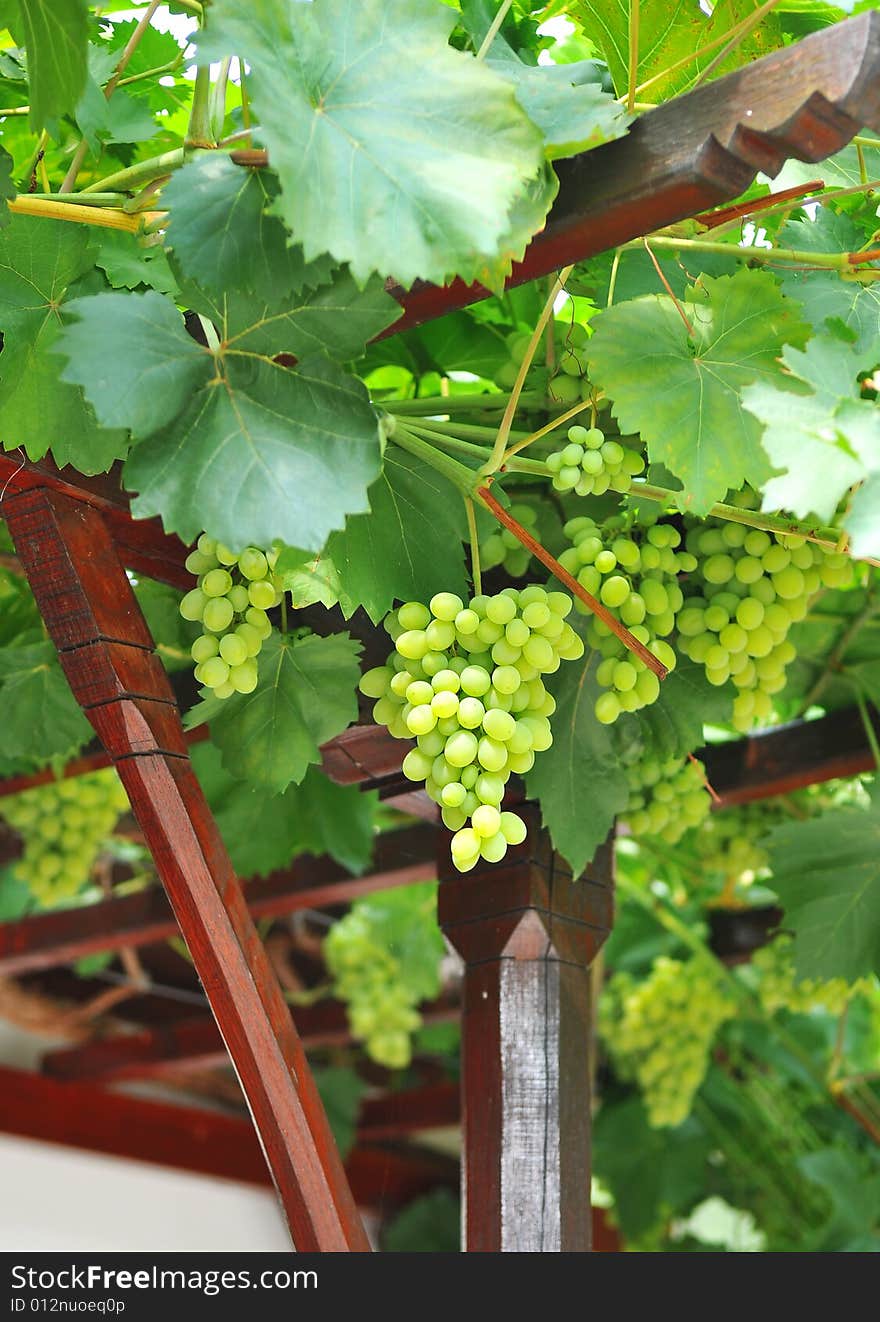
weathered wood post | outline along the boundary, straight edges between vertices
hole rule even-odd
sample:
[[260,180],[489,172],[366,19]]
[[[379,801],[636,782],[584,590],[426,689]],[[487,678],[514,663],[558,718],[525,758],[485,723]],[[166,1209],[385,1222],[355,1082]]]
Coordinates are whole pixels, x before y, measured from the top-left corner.
[[535,807],[520,810],[529,828],[525,842],[509,852],[503,865],[483,865],[462,876],[453,870],[445,841],[442,847],[438,906],[441,928],[465,962],[462,1020],[463,1212],[464,1249],[469,1252],[532,1252],[591,1250],[589,1033],[590,1029],[589,965],[610,931],[613,907],[611,843],[604,844],[583,876],[575,879],[551,846]]

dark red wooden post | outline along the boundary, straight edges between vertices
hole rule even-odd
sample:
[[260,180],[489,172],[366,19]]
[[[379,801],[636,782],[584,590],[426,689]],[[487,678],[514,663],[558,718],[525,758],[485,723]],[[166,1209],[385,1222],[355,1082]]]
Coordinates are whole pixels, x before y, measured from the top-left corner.
[[613,904],[611,843],[602,846],[589,870],[577,880],[552,849],[535,808],[530,805],[521,810],[529,830],[524,844],[510,851],[504,865],[486,865],[462,876],[452,870],[444,840],[438,906],[442,930],[465,961],[462,1022],[463,1213],[466,1252],[528,1252],[589,1251],[591,1246],[589,1033],[590,1029],[589,964],[611,930]]
[[5,498],[3,513],[72,690],[115,763],[151,852],[240,1080],[298,1250],[367,1251],[369,1246],[294,1023],[247,909],[238,880],[189,761],[179,713],[153,641],[102,515],[94,508],[49,490],[38,489]]

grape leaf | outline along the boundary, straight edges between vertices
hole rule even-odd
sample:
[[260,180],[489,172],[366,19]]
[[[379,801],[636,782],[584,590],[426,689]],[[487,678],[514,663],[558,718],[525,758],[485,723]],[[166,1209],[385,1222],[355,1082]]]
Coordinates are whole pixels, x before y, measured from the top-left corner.
[[411,994],[421,1000],[436,996],[440,988],[440,964],[446,948],[437,922],[437,882],[422,882],[395,889],[377,892],[356,901],[353,908],[369,921],[375,941],[392,954],[399,964],[398,980]]
[[19,10],[28,60],[30,107],[30,126],[36,132],[42,130],[48,121],[70,111],[76,104],[86,83],[89,15],[85,0],[19,0]]
[[[644,93],[648,101],[661,101],[690,87],[695,79],[719,53],[724,35],[753,14],[762,0],[720,0],[708,11],[688,0],[642,0],[638,6],[638,58],[636,70],[637,85],[656,79]],[[578,18],[608,64],[618,95],[627,92],[629,69],[629,29],[635,0],[578,0],[572,7],[572,16]],[[783,44],[785,32],[777,16],[769,15],[752,31],[741,38],[716,72],[726,73],[748,61],[762,57]]]
[[117,88],[111,98],[106,97],[103,88],[113,71],[115,60],[113,54],[105,48],[90,45],[88,62],[89,70],[84,89],[75,111],[76,122],[93,155],[98,156],[104,143],[133,143],[145,140],[152,136],[156,126],[152,113],[146,105],[130,96],[125,88]]
[[769,855],[773,887],[785,911],[784,927],[793,932],[795,965],[799,977],[821,979],[839,977],[852,981],[872,972],[880,972],[880,797],[875,787],[870,808],[844,807],[812,819],[786,824],[773,830],[765,840]]
[[170,299],[152,290],[139,294],[109,292],[78,299],[67,305],[75,320],[62,331],[55,348],[69,360],[61,379],[83,385],[104,427],[128,427],[140,439],[166,426],[185,408],[190,398],[210,381],[215,372],[212,355],[186,332],[182,317]]
[[104,271],[110,285],[115,289],[136,289],[143,284],[159,292],[174,294],[177,289],[177,283],[171,270],[163,248],[159,246],[144,246],[134,235],[121,231],[105,229],[98,232],[94,240],[98,246],[95,261],[97,267]]
[[150,579],[142,578],[137,583],[134,591],[140,607],[144,614],[151,634],[156,641],[156,650],[167,670],[173,672],[192,667],[191,646],[201,632],[201,626],[182,617],[179,610],[182,594],[179,590]]
[[166,430],[135,446],[122,474],[127,488],[139,493],[131,508],[137,518],[161,515],[166,528],[191,543],[205,527],[228,546],[269,545],[276,539],[318,551],[330,533],[343,524],[346,515],[367,508],[367,489],[379,470],[380,444],[378,421],[361,384],[326,359],[316,357],[300,364],[296,372],[244,356],[227,361],[223,378],[214,380],[194,398],[188,410]]
[[393,1253],[445,1252],[451,1254],[461,1252],[461,1211],[458,1198],[448,1189],[438,1188],[411,1201],[389,1221],[382,1226],[382,1252]]
[[281,551],[274,572],[279,577],[284,588],[290,595],[291,603],[294,609],[301,609],[318,602],[329,609],[341,602],[347,619],[357,607],[343,592],[336,566],[325,551],[317,554],[285,546]]
[[640,434],[647,443],[650,459],[663,464],[680,479],[685,489],[679,499],[681,507],[703,515],[732,488],[738,489],[746,482],[760,487],[771,471],[760,443],[760,423],[742,406],[741,390],[759,379],[771,383],[782,377],[777,358],[784,344],[802,342],[805,329],[797,319],[797,306],[781,295],[771,274],[747,268],[730,277],[703,277],[700,287],[690,289],[685,310],[695,333],[692,341],[672,300],[667,296],[639,298],[603,311],[591,321],[595,331],[586,350],[593,382],[606,391],[623,434]]
[[395,599],[427,601],[438,591],[451,591],[466,597],[467,591],[462,543],[467,534],[463,501],[448,481],[398,448],[387,447],[381,475],[368,491],[371,512],[350,517],[343,532],[333,534],[325,548],[338,573],[339,581],[350,603],[363,605],[374,622],[381,620]]
[[0,326],[5,340],[0,361],[0,441],[8,449],[24,446],[30,459],[40,459],[50,449],[58,465],[71,464],[86,475],[104,471],[127,450],[127,437],[120,431],[100,428],[80,389],[60,379],[61,360],[56,356],[58,338],[68,314],[68,296],[77,294],[77,280],[95,269],[87,228],[56,221],[14,216],[0,234]]
[[880,473],[874,472],[863,480],[851,500],[845,521],[847,530],[850,535],[850,552],[855,557],[867,557],[880,558]]
[[45,641],[26,646],[11,646],[0,651],[0,698],[4,717],[0,725],[0,757],[40,768],[53,761],[66,761],[76,755],[92,737],[92,729],[70,690],[51,642]]
[[[521,109],[510,85],[486,66],[447,45],[457,15],[434,0],[325,0],[289,5],[279,0],[256,0],[244,10],[230,0],[213,4],[208,33],[198,41],[201,61],[236,52],[251,63],[250,84],[264,139],[284,190],[275,206],[309,259],[328,250],[362,282],[374,271],[393,274],[407,286],[417,277],[441,282],[453,273],[474,280],[507,239],[512,209],[520,194],[543,172],[542,136]],[[521,227],[515,247],[532,236]]]
[[661,683],[659,699],[632,717],[639,727],[653,755],[666,759],[685,756],[704,742],[703,724],[728,723],[732,713],[733,693],[730,685],[714,686],[705,678],[705,667],[681,657],[676,666]]
[[828,1147],[806,1153],[799,1158],[797,1164],[810,1182],[822,1189],[830,1204],[831,1214],[825,1225],[812,1236],[807,1252],[880,1252],[880,1174],[866,1162],[863,1156],[847,1149]]
[[281,794],[292,783],[301,783],[310,764],[320,762],[319,746],[338,734],[357,718],[356,686],[360,676],[358,662],[361,645],[344,633],[324,637],[310,636],[301,639],[272,632],[259,658],[259,686],[249,695],[236,694],[222,702],[211,698],[188,714],[187,728],[209,719],[212,738],[222,752],[223,765],[231,775],[273,795]]
[[[784,292],[801,303],[805,315],[818,332],[825,329],[829,321],[838,321],[858,335],[876,339],[880,306],[880,285],[841,279],[838,272],[819,268],[811,268],[805,261],[804,268],[786,267],[778,270],[777,275]],[[849,216],[834,211],[827,207],[818,206],[814,220],[789,221],[780,231],[776,242],[781,246],[802,252],[841,253],[857,251],[864,246],[865,236]]]
[[369,864],[374,840],[373,825],[375,794],[362,794],[356,786],[337,786],[318,769],[310,766],[301,784],[289,786],[281,795],[272,796],[247,781],[237,780],[222,766],[220,750],[213,743],[203,743],[192,749],[193,764],[237,872],[243,877],[265,875],[288,866],[299,854],[328,855],[353,872],[359,873]]
[[334,262],[326,254],[307,264],[300,246],[289,246],[290,238],[279,219],[267,211],[279,192],[276,178],[266,170],[247,169],[234,164],[226,153],[213,151],[197,157],[175,173],[163,190],[163,205],[169,208],[168,243],[188,276],[219,296],[231,288],[250,291],[270,302],[279,302],[325,283],[331,277]]
[[519,103],[544,136],[544,149],[548,159],[554,160],[593,148],[623,135],[632,119],[620,102],[603,90],[597,79],[597,65],[591,61],[551,66],[529,66],[518,61],[489,59],[489,66],[514,86]]
[[[880,467],[880,415],[872,402],[860,399],[856,375],[866,365],[866,352],[827,334],[814,336],[804,353],[788,347],[781,357],[795,379],[814,388],[809,394],[794,393],[790,376],[779,383],[786,389],[761,381],[744,390],[742,400],[745,408],[764,424],[763,447],[778,474],[764,485],[764,509],[785,509],[802,518],[813,513],[830,522],[842,497],[849,488]],[[873,350],[867,350],[867,362],[872,363]]]
[[545,681],[557,702],[557,710],[551,721],[554,742],[550,749],[537,755],[533,768],[526,776],[528,795],[539,799],[543,824],[549,829],[555,848],[566,858],[575,876],[580,875],[610,831],[616,815],[625,809],[628,798],[627,778],[616,752],[611,730],[596,719],[593,707],[600,691],[595,676],[600,654],[588,650],[579,662],[563,662],[558,672]]
[[345,1159],[354,1145],[357,1134],[357,1124],[362,1098],[368,1086],[353,1069],[342,1067],[325,1067],[314,1070],[315,1083],[334,1138],[341,1156]]

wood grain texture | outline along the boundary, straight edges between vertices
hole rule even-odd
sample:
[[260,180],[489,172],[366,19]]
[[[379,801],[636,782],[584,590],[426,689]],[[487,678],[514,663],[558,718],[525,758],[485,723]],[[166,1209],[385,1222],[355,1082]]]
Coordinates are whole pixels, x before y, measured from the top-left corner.
[[527,839],[499,866],[482,866],[461,877],[443,862],[437,912],[445,935],[465,961],[462,1016],[463,1216],[466,1249],[470,1252],[554,1252],[590,1250],[589,964],[605,940],[613,918],[610,844],[603,845],[583,879],[573,879],[570,870],[555,856],[534,805],[521,808],[528,830]]
[[[4,500],[4,513],[15,547],[74,693],[115,762],[240,1079],[294,1239],[298,1248],[322,1251],[367,1250],[368,1244],[301,1044],[279,986],[245,904],[241,888],[187,756],[182,727],[161,666],[149,663],[152,639],[100,511],[52,491],[34,489]],[[100,665],[83,667],[78,652],[98,646],[103,652]],[[137,674],[140,695],[129,694],[125,678]],[[118,646],[130,651],[124,667],[118,667]],[[95,686],[103,676],[105,689]]]

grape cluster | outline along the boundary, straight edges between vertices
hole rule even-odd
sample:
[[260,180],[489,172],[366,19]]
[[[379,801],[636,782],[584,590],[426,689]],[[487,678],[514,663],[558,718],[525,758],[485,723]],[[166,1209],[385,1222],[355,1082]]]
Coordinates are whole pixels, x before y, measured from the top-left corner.
[[[659,523],[647,528],[620,529],[601,527],[584,515],[566,522],[564,530],[572,545],[560,555],[560,562],[584,588],[609,608],[640,642],[670,670],[676,665],[676,653],[665,640],[673,631],[684,598],[676,576],[695,567],[695,556],[677,550],[682,537],[674,526]],[[591,615],[588,626],[588,642],[603,655],[595,676],[604,690],[595,703],[596,719],[605,724],[613,723],[622,712],[634,712],[658,700],[660,681],[641,659],[631,653],[604,622]],[[589,608],[576,601],[576,608],[585,613]]]
[[522,843],[527,830],[517,814],[500,810],[509,774],[531,769],[536,754],[550,747],[552,739],[549,719],[556,707],[540,676],[555,671],[563,659],[576,659],[584,653],[582,640],[565,619],[573,604],[566,594],[531,585],[521,590],[511,587],[496,596],[476,596],[467,603],[448,591],[434,596],[429,606],[410,601],[386,619],[386,627],[396,645],[385,666],[368,671],[359,682],[362,693],[376,700],[372,716],[398,738],[416,737],[417,746],[403,760],[403,772],[412,781],[424,781],[428,795],[441,806],[443,822],[454,834],[451,844],[453,862],[460,872],[472,869],[480,858],[498,863],[510,844]]
[[758,975],[758,995],[765,1012],[772,1013],[782,1008],[795,1013],[807,1013],[817,1008],[836,1016],[842,1013],[851,997],[870,986],[869,979],[851,984],[839,977],[827,980],[796,979],[793,953],[793,939],[783,933],[754,953],[751,962]]
[[195,675],[199,683],[212,690],[215,697],[225,699],[236,693],[250,693],[256,688],[258,680],[257,658],[273,627],[266,612],[280,602],[282,593],[273,580],[272,571],[277,560],[277,552],[250,547],[236,553],[203,533],[186,561],[186,568],[198,577],[198,586],[183,596],[179,611],[185,620],[202,622],[205,631],[192,645],[191,654],[196,664]]
[[654,836],[669,844],[677,844],[688,830],[704,822],[711,810],[711,797],[706,787],[705,768],[697,759],[672,759],[663,761],[646,757],[631,766],[627,772],[629,795],[627,806],[620,819],[635,838]]
[[578,496],[599,495],[609,490],[624,494],[631,489],[633,477],[645,469],[644,459],[636,450],[628,449],[615,440],[606,440],[602,431],[595,427],[588,429],[580,425],[572,425],[567,432],[568,442],[564,447],[551,453],[546,460],[547,466],[552,475],[552,486],[560,492],[574,491]]
[[[699,581],[678,617],[679,648],[687,657],[704,666],[708,680],[718,686],[730,679],[738,690],[733,709],[733,726],[745,733],[757,721],[770,719],[773,709],[772,696],[786,686],[786,667],[797,655],[788,635],[791,625],[806,615],[810,598],[821,586],[843,587],[852,580],[852,564],[846,556],[829,552],[797,535],[773,534],[739,524],[709,520],[690,529],[686,541],[687,550],[696,558]],[[746,508],[753,498],[746,492],[737,501]]]
[[617,973],[604,989],[599,1010],[599,1030],[622,1076],[636,1079],[642,1093],[650,1126],[657,1128],[679,1126],[687,1117],[708,1069],[711,1045],[721,1025],[736,1014],[736,1005],[708,960],[696,957],[683,961],[663,956],[656,959],[647,978],[639,982],[626,972]]
[[[531,552],[506,528],[499,528],[493,531],[479,544],[480,560],[483,570],[487,571],[500,565],[510,577],[517,578],[526,575],[531,559]],[[537,513],[532,506],[523,504],[511,504],[509,514],[528,530],[535,532],[538,519]]]
[[[577,323],[555,321],[553,325],[555,365],[552,374],[548,371],[540,345],[526,377],[525,391],[545,394],[561,405],[572,405],[590,396],[590,386],[585,377],[586,363],[583,351],[588,341],[588,332]],[[512,390],[531,338],[530,332],[515,332],[507,338],[507,346],[510,357],[495,374],[495,382],[504,390]]]
[[335,994],[347,1003],[348,1017],[354,1036],[363,1042],[370,1057],[379,1064],[391,1068],[405,1068],[411,1060],[411,1034],[421,1026],[421,1018],[415,1007],[416,1001],[402,978],[398,960],[375,938],[369,918],[355,908],[331,927],[322,947],[328,969],[335,979]]
[[103,841],[112,831],[119,817],[129,807],[127,796],[113,768],[41,786],[4,799],[1,806],[3,818],[24,838],[24,854],[15,864],[15,872],[42,906],[49,907],[75,896],[87,882]]

